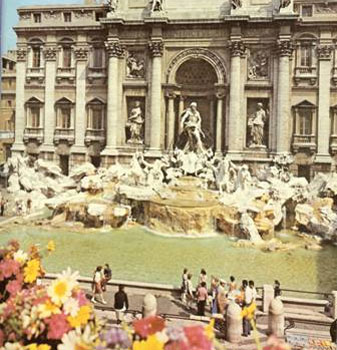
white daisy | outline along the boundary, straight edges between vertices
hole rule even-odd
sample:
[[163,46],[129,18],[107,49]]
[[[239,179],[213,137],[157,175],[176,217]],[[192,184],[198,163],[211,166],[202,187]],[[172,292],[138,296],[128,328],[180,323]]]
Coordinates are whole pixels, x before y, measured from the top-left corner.
[[73,317],[75,317],[78,313],[79,309],[80,309],[78,300],[77,300],[73,298],[70,298],[64,303],[63,307],[64,313]]
[[13,255],[14,260],[20,263],[21,264],[23,264],[28,258],[28,254],[21,250],[17,250],[19,251],[16,251]]

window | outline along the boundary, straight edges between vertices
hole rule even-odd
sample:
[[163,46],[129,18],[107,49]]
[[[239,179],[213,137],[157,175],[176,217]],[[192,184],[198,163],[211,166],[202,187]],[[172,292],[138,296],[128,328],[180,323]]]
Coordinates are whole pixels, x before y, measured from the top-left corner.
[[302,108],[300,109],[299,110],[299,134],[302,135],[311,135],[312,133],[312,116],[313,112],[311,108]]
[[65,13],[64,14],[64,22],[71,22],[72,16],[71,18],[71,13],[69,12]]
[[103,128],[102,121],[102,107],[100,106],[94,106],[96,107],[92,107],[92,124],[91,128],[96,130],[100,130]]
[[103,18],[103,12],[97,12],[96,11],[95,16],[96,21],[100,21],[101,18]]
[[300,45],[300,66],[303,67],[311,67],[312,65],[312,47],[310,44],[304,43]]
[[71,48],[66,46],[67,47],[63,47],[63,67],[66,68],[70,68],[71,66]]
[[12,102],[13,101],[9,100],[7,102],[8,107],[12,107]]
[[98,67],[102,67],[103,65],[103,49],[98,47],[95,47],[93,53],[93,67],[97,68]]
[[40,126],[40,107],[38,106],[31,106],[29,109],[29,114],[28,127],[37,128]]
[[41,23],[41,14],[39,13],[37,13],[33,15],[34,21],[36,23]]
[[305,17],[312,17],[313,15],[313,9],[312,5],[303,5],[302,8],[302,16]]
[[32,52],[33,50],[33,58],[32,65],[35,69],[36,68],[41,66],[41,52],[40,47],[33,47]]
[[57,127],[60,128],[65,129],[69,129],[71,126],[71,110],[70,106],[64,106],[60,107],[58,112],[59,112],[58,124]]

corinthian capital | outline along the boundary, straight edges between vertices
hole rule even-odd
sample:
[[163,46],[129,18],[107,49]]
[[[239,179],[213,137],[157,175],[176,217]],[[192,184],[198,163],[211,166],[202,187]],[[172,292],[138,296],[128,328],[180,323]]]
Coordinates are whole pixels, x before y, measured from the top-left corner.
[[246,48],[242,41],[238,40],[234,40],[236,41],[230,41],[229,46],[231,52],[231,56],[234,57],[240,56],[240,57],[244,55],[246,51]]
[[319,45],[317,48],[317,49],[318,58],[321,60],[329,60],[332,58],[333,46],[331,45]]
[[277,51],[280,57],[281,56],[291,56],[294,48],[293,47],[293,43],[289,40],[278,40],[277,43]]
[[87,60],[89,51],[88,47],[84,46],[80,47],[74,47],[74,51],[75,57],[77,60]]
[[46,47],[43,51],[45,60],[55,60],[56,58],[56,54],[57,52],[56,47]]
[[107,40],[105,43],[105,46],[108,53],[109,57],[115,57],[119,58],[123,56],[125,51],[124,47],[118,42],[120,41],[111,41]]
[[153,57],[161,57],[163,54],[163,42],[159,40],[157,41],[151,41],[149,44],[149,48],[151,53]]

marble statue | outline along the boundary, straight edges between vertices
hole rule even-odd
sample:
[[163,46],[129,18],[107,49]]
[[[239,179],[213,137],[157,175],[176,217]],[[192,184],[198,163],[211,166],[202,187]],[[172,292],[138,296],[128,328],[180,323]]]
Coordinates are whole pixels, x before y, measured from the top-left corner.
[[163,0],[152,0],[150,1],[151,7],[151,12],[159,12],[163,11]]
[[127,58],[127,77],[130,78],[143,78],[145,74],[145,64],[143,59],[137,59],[133,53],[130,53],[128,57]]
[[268,79],[269,61],[267,54],[264,51],[260,50],[259,51],[251,53],[248,63],[248,76],[249,80]]
[[107,13],[107,17],[109,17],[114,16],[118,8],[119,2],[119,0],[108,0],[107,2],[109,10],[108,15]]
[[242,0],[231,0],[231,5],[232,9],[236,10],[237,9],[242,7]]
[[293,12],[293,0],[280,0],[279,9],[278,8],[279,13],[290,14],[294,13]]
[[263,145],[264,139],[264,126],[267,119],[267,116],[262,103],[258,103],[256,112],[253,114],[248,118],[249,138],[249,147],[254,147],[259,146],[266,147]]
[[225,158],[220,159],[220,160],[216,169],[216,184],[221,194],[225,191],[226,193],[230,193],[234,191],[235,189],[235,185],[237,178],[237,172],[238,168],[237,167],[228,157],[228,156],[223,157]]
[[136,101],[133,108],[132,109],[128,120],[125,127],[129,128],[130,134],[130,138],[126,141],[129,143],[135,143],[142,144],[143,142],[142,130],[144,122],[140,101]]
[[197,108],[197,102],[192,102],[189,107],[183,113],[181,119],[181,128],[187,139],[185,145],[182,149],[186,152],[204,153],[206,151],[202,140],[206,137],[205,136],[201,128],[201,116]]
[[252,179],[248,166],[245,164],[241,166],[238,171],[237,182],[236,189],[239,189],[243,191],[249,188],[252,183]]

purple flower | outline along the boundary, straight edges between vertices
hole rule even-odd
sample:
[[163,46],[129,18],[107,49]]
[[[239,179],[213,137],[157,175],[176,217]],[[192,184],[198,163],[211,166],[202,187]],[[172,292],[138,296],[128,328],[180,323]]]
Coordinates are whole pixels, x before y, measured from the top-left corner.
[[113,349],[117,348],[126,349],[130,347],[131,346],[131,342],[129,338],[127,333],[123,330],[119,328],[114,327],[107,331],[102,334],[101,335],[101,340],[106,343],[107,347],[103,347],[99,346],[95,349],[99,350],[108,348],[109,349]]

